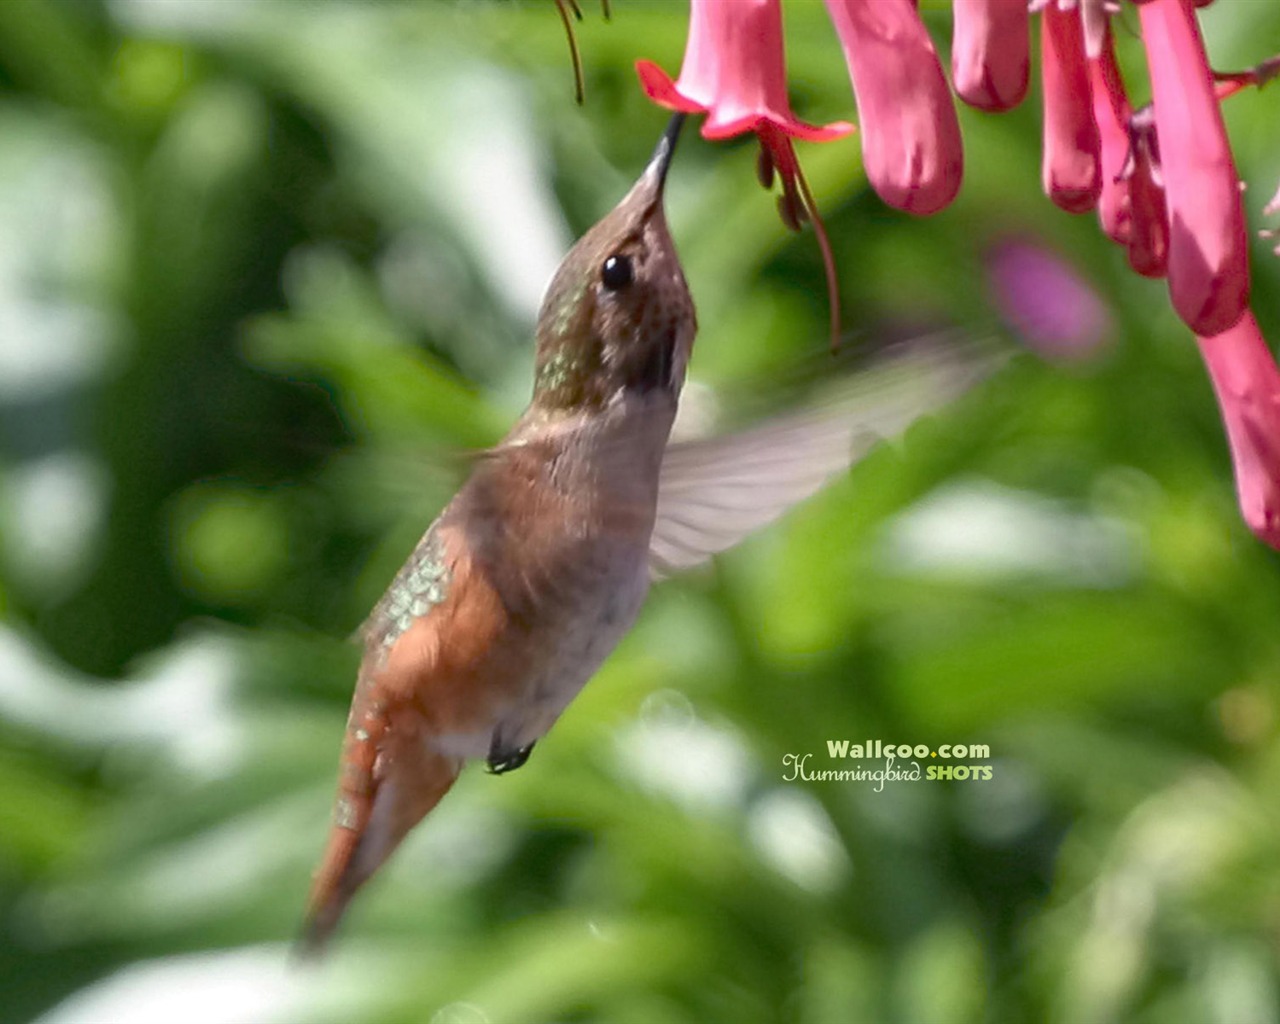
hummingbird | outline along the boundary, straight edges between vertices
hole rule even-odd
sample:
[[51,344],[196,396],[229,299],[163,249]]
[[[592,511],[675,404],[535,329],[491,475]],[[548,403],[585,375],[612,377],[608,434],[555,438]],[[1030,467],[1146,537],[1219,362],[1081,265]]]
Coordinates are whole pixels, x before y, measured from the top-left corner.
[[635,622],[652,581],[706,561],[809,495],[873,444],[986,374],[979,359],[927,346],[889,364],[873,386],[855,388],[859,401],[803,411],[736,435],[671,444],[670,438],[696,330],[695,308],[663,211],[664,184],[684,114],[674,116],[643,173],[614,209],[576,242],[552,278],[538,317],[532,402],[502,441],[478,457],[469,477],[424,535],[362,627],[364,650],[347,725],[331,832],[311,892],[302,948],[315,951],[327,940],[352,897],[451,788],[467,760],[483,760],[496,775],[518,768]]

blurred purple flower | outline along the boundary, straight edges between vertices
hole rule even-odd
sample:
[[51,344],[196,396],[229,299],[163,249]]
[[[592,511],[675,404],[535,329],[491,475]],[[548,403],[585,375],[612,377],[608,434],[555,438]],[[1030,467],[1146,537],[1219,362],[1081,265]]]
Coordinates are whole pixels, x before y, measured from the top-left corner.
[[1108,311],[1094,289],[1064,260],[1039,244],[1025,240],[1007,239],[992,245],[986,256],[987,273],[996,306],[1007,324],[1043,357],[1059,361],[1074,361],[1086,358],[1096,351],[1110,333],[1111,321]]

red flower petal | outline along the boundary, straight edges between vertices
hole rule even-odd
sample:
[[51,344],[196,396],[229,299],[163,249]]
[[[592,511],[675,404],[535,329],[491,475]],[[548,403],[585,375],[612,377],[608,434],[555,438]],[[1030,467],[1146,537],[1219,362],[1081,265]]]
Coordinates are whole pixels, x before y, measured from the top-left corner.
[[854,124],[842,121],[831,122],[823,126],[816,126],[792,117],[784,122],[770,117],[747,114],[735,121],[721,120],[715,124],[711,118],[705,123],[701,135],[710,140],[718,140],[749,132],[759,132],[763,124],[769,124],[778,128],[787,136],[813,142],[831,141],[848,134],[854,130]]
[[1046,192],[1054,203],[1068,212],[1081,213],[1094,208],[1101,190],[1099,139],[1090,100],[1090,89],[1078,10],[1063,11],[1052,1],[1043,11],[1041,25],[1042,70],[1044,101],[1043,185]]
[[1246,309],[1249,289],[1246,230],[1238,178],[1193,9],[1188,0],[1150,0],[1139,8],[1152,86],[1155,122],[1170,223],[1169,254],[1169,291],[1178,315],[1198,334],[1213,336],[1236,324]]
[[654,62],[642,59],[636,61],[635,68],[643,89],[649,99],[658,104],[672,110],[687,113],[701,113],[706,111],[704,106],[681,95],[673,80]]
[[1213,337],[1198,337],[1201,352],[1210,373],[1231,448],[1239,504],[1244,521],[1261,540],[1280,551],[1280,372],[1252,313],[1247,308],[1234,327]]
[[915,214],[930,214],[945,208],[956,196],[962,179],[963,156],[959,127],[950,92],[932,43],[918,15],[913,0],[825,0],[838,33],[853,82],[863,140],[864,164],[869,181],[885,203]]
[[979,109],[996,112],[1012,109],[1022,101],[1027,89],[1029,74],[1029,41],[1028,9],[1026,0],[953,0],[952,77],[956,93],[968,104]]

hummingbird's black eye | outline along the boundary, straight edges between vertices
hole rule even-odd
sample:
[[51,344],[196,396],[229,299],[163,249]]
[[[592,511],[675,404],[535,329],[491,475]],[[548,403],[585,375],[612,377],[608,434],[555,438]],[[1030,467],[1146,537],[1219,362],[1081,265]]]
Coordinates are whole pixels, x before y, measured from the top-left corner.
[[634,278],[631,260],[625,255],[615,254],[609,256],[603,263],[601,271],[601,281],[606,288],[612,291],[618,291],[630,285]]

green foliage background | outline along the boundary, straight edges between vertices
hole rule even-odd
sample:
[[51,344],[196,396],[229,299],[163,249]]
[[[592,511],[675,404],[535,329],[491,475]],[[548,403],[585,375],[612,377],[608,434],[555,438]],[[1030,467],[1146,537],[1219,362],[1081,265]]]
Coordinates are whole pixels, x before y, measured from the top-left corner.
[[[574,108],[565,42],[551,4],[246,0],[4,0],[0,29],[0,1020],[812,1022],[1267,1021],[1279,1019],[1280,561],[1239,523],[1223,432],[1192,338],[1170,311],[1162,283],[1136,279],[1090,217],[1059,214],[1039,191],[1038,97],[1001,118],[963,112],[967,184],[952,210],[923,222],[888,210],[864,187],[856,138],[800,151],[837,249],[846,322],[869,333],[885,323],[990,324],[984,247],[1009,232],[1036,237],[1070,261],[1107,301],[1115,327],[1101,354],[1069,369],[1024,359],[701,576],[656,590],[638,626],[521,772],[497,780],[473,770],[358,902],[326,963],[291,971],[285,961],[324,832],[357,653],[347,637],[459,479],[449,451],[493,442],[526,400],[537,294],[564,248],[623,194],[666,122],[640,95],[630,64],[642,55],[677,70],[687,21],[684,4],[616,0],[612,25],[590,8],[581,27],[588,105]],[[670,187],[669,212],[702,322],[692,375],[709,387],[788,373],[824,348],[826,304],[814,238],[787,235],[755,181],[751,145],[709,146],[687,131]],[[994,779],[981,783],[786,783],[781,758],[796,752],[827,768],[826,739],[990,744]],[[843,60],[821,4],[786,4],[794,100],[811,122],[854,116]],[[1233,98],[1228,114],[1254,225],[1280,171],[1274,93]],[[1280,7],[1223,0],[1204,15],[1217,66],[1255,64],[1280,35]],[[1255,243],[1255,310],[1271,338],[1280,338],[1280,269],[1262,242]],[[925,6],[943,50],[949,10]]]

